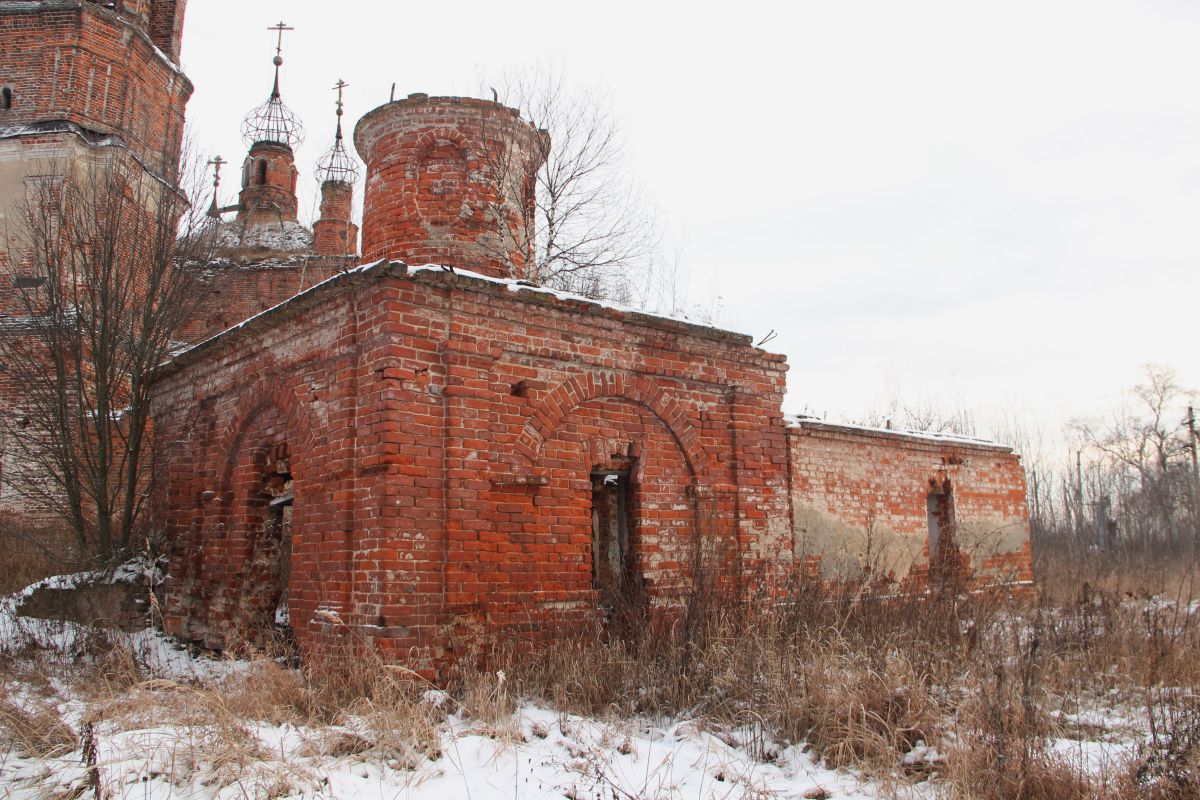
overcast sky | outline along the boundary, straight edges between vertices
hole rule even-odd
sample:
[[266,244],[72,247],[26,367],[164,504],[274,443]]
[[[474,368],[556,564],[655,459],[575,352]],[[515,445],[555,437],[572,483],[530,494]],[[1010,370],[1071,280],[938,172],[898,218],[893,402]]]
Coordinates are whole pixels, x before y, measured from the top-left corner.
[[[1191,0],[1011,0],[990,2],[917,0],[603,4],[495,2],[420,3],[194,0],[188,7],[182,65],[197,87],[187,113],[200,150],[241,164],[240,119],[270,93],[274,36],[265,28],[281,19],[296,28],[284,44],[283,100],[302,116],[309,135],[297,158],[306,186],[301,217],[315,216],[313,163],[332,137],[334,81],[347,80],[347,126],[395,93],[476,94],[482,77],[554,63],[574,82],[606,92],[626,134],[631,167],[656,202],[674,238],[682,242],[694,300],[720,296],[721,324],[756,336],[779,332],[767,347],[789,355],[788,410],[854,419],[898,396],[904,404],[969,408],[983,427],[1007,415],[1052,434],[1066,418],[1105,411],[1148,361],[1173,365],[1187,386],[1200,386],[1197,316],[1200,257],[1200,4]],[[223,201],[235,200],[237,169],[230,169]]]

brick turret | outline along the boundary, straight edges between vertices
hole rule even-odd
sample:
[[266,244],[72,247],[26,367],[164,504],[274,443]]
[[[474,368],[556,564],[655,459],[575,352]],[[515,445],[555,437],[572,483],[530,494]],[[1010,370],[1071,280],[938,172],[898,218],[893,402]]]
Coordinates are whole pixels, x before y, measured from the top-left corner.
[[415,94],[372,110],[358,122],[353,140],[367,167],[363,225],[363,260],[387,257],[415,263],[431,262],[472,270],[495,277],[529,277],[534,269],[529,256],[535,176],[549,144],[548,136],[520,118],[518,111],[492,101]]
[[252,144],[243,167],[242,188],[239,198],[238,222],[252,224],[297,220],[298,204],[296,194],[298,172],[295,166],[293,150],[286,144],[269,141],[260,141]]
[[313,225],[314,237],[314,250],[319,255],[349,255],[357,252],[358,227],[351,220],[353,201],[353,184],[337,181],[327,181],[322,184],[321,191],[320,219]]
[[342,125],[343,107],[343,90],[349,85],[340,79],[334,88],[338,91],[336,132],[333,145],[318,164],[317,179],[321,185],[320,219],[313,225],[314,239],[314,249],[318,255],[341,256],[357,253],[358,226],[352,222],[354,184],[358,176],[358,167],[345,148]]
[[274,59],[274,84],[267,101],[247,115],[242,126],[243,137],[250,149],[244,165],[237,221],[244,226],[272,222],[294,222],[297,218],[296,186],[298,174],[294,161],[294,150],[303,141],[303,128],[299,120],[282,102],[280,88],[280,68],[282,64],[282,33],[289,29],[282,22],[273,29],[281,34]]

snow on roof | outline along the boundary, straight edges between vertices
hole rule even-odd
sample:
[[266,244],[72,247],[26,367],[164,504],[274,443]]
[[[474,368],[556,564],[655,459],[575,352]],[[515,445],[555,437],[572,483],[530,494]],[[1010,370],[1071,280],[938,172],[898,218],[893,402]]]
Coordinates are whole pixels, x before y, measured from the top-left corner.
[[295,221],[279,221],[275,222],[252,224],[240,224],[236,222],[222,223],[219,228],[217,236],[218,246],[223,249],[248,249],[257,248],[283,252],[308,250],[312,247],[313,235],[309,229]]
[[718,332],[731,334],[748,338],[743,334],[724,330],[690,320],[682,316],[672,316],[648,312],[605,301],[596,300],[569,292],[544,288],[523,280],[497,278],[468,270],[447,268],[440,265],[429,264],[409,267],[402,262],[390,262],[386,258],[346,270],[314,285],[202,341],[174,352],[171,358],[158,366],[161,371],[172,364],[211,346],[218,340],[222,340],[249,326],[259,319],[273,314],[295,303],[353,275],[364,275],[379,268],[387,269],[392,263],[405,270],[410,277],[423,273],[436,274],[451,274],[485,282],[507,286],[511,292],[531,292],[549,295],[561,300],[577,302],[646,318],[661,319]]
[[874,427],[851,423],[832,422],[802,415],[785,415],[785,421],[789,427],[799,428],[808,427],[825,428],[863,434],[892,436],[898,438],[993,449],[1001,449],[1011,451],[1011,447],[986,438],[936,432]]
[[689,317],[684,312],[654,312],[625,305],[606,300],[596,299],[572,292],[544,287],[527,280],[495,277],[468,270],[456,268],[451,269],[435,264],[408,267],[409,275],[424,272],[451,272],[474,279],[507,286],[508,290],[514,292],[528,292],[549,295],[561,300],[582,303],[625,313],[666,320],[744,336],[749,336],[741,332],[721,328]]
[[169,360],[159,365],[159,371],[189,354],[205,349],[217,340],[230,336],[261,318],[272,314],[286,306],[290,305],[305,297],[346,278],[348,275],[364,274],[381,265],[389,264],[386,258],[377,261],[351,268],[317,283],[287,299],[201,341],[173,352]]

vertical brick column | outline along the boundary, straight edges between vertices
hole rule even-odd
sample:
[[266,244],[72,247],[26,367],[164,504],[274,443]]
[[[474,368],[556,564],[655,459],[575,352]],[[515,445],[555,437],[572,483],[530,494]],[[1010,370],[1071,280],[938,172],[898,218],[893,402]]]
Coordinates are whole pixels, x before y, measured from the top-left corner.
[[150,0],[149,33],[156,46],[171,57],[175,62],[179,61],[186,4],[186,0]]
[[332,256],[351,255],[357,252],[358,226],[352,222],[353,188],[352,184],[342,181],[325,181],[321,188],[320,219],[313,225],[314,239],[314,248],[317,254]]

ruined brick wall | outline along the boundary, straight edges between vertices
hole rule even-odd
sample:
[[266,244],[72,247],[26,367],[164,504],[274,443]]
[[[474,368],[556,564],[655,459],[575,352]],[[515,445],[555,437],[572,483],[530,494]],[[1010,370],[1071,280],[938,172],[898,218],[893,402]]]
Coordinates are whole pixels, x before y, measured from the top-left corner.
[[534,199],[534,176],[543,161],[549,138],[521,119],[518,111],[487,100],[414,94],[371,111],[356,124],[354,143],[366,166],[362,253],[365,260],[399,259],[411,264],[437,263],[502,278],[525,275]]
[[412,272],[384,264],[328,283],[254,323],[188,353],[158,381],[159,433],[176,444],[164,507],[173,550],[166,624],[181,636],[217,644],[262,623],[268,599],[251,602],[254,541],[263,538],[260,453],[286,443],[294,489],[289,605],[291,624],[303,648],[352,632],[428,669],[493,642],[546,638],[566,627],[597,624],[599,596],[593,585],[593,475],[600,469],[629,475],[632,511],[630,569],[649,603],[668,603],[685,588],[696,542],[719,540],[749,568],[762,561],[786,570],[792,557],[788,513],[786,432],[779,411],[784,384],[783,358],[752,348],[747,337],[617,310],[505,283],[431,269]]
[[261,642],[280,600],[269,560],[279,550],[264,522],[269,503],[267,458],[274,448],[287,447],[298,498],[292,523],[304,533],[293,544],[288,602],[295,619],[310,619],[324,598],[350,582],[347,571],[354,526],[353,498],[345,495],[353,486],[356,466],[352,458],[357,390],[356,324],[345,300],[313,309],[302,326],[262,330],[242,348],[217,351],[203,366],[164,384],[158,399],[158,435],[166,472],[164,485],[172,552],[165,623],[169,631],[218,649],[244,641]]
[[181,341],[194,343],[216,334],[286,300],[294,295],[352,267],[357,259],[338,257],[323,257],[304,254],[251,257],[224,257],[216,259],[205,266],[203,296],[191,319],[177,337]]
[[794,519],[797,555],[819,557],[822,576],[834,580],[857,578],[866,569],[891,576],[898,582],[918,589],[928,584],[931,570],[929,543],[931,507],[948,502],[953,508],[953,552],[942,552],[948,577],[984,582],[997,579],[1024,580],[1032,579],[1030,542],[1023,467],[1010,448],[969,440],[932,437],[801,420],[788,429]]
[[[0,39],[4,44],[0,61],[0,91],[9,90],[9,109],[0,108],[0,127],[62,121],[74,123],[89,131],[119,135],[139,159],[159,174],[175,175],[182,138],[185,105],[192,92],[192,84],[169,58],[157,49],[147,30],[119,13],[96,4],[49,0],[41,3],[0,2]],[[176,37],[179,30],[165,27],[162,35]],[[183,3],[178,3],[175,13],[181,26]]]

